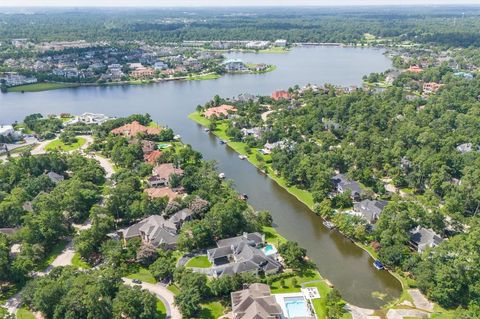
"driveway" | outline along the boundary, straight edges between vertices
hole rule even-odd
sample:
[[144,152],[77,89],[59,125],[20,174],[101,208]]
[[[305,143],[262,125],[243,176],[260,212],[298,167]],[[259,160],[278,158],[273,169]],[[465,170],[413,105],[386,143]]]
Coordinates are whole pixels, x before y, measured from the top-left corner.
[[104,157],[94,154],[88,154],[87,157],[97,160],[105,171],[106,173],[106,178],[108,179],[114,174],[115,170],[111,161],[108,159]]
[[143,282],[139,285],[133,284],[132,280],[127,278],[121,278],[125,283],[130,286],[140,286],[144,289],[156,295],[165,305],[167,314],[166,318],[177,319],[182,319],[180,312],[174,303],[174,294],[165,287],[159,284],[152,284]]
[[419,289],[409,289],[408,292],[411,296],[413,300],[414,304],[417,309],[419,309],[427,311],[432,312],[434,307],[434,304],[427,299],[420,291]]

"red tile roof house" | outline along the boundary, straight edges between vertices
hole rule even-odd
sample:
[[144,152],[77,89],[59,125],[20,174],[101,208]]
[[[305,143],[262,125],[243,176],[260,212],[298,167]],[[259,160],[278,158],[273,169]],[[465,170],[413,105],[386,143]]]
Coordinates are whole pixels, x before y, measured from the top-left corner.
[[284,99],[288,100],[292,98],[291,94],[284,90],[280,90],[282,91],[276,91],[272,93],[271,97],[276,101],[281,100],[279,99]]
[[148,127],[144,126],[137,121],[134,121],[130,123],[117,128],[112,130],[111,133],[115,135],[123,135],[127,137],[135,137],[137,134],[142,133],[153,135],[159,134],[161,132],[161,128],[153,127]]
[[420,73],[424,70],[420,67],[415,65],[416,66],[412,66],[407,69],[408,72],[416,73]]
[[168,187],[164,187],[162,188],[149,188],[145,189],[145,191],[150,198],[158,198],[167,197],[169,202],[173,201],[175,199],[181,195],[170,188]]
[[158,158],[163,154],[162,152],[158,150],[155,150],[146,154],[144,154],[144,161],[149,164],[153,165],[156,164]]
[[203,116],[207,118],[210,118],[214,116],[219,117],[228,117],[229,113],[233,113],[237,112],[237,109],[233,106],[224,104],[220,106],[216,107],[209,108],[203,112]]
[[168,186],[170,178],[173,174],[181,175],[183,174],[183,170],[179,168],[175,168],[172,163],[166,163],[155,166],[152,171],[153,176],[147,180],[148,185],[153,188],[158,187]]
[[424,83],[423,85],[423,89],[424,93],[434,93],[443,85],[434,82],[430,82],[428,83]]

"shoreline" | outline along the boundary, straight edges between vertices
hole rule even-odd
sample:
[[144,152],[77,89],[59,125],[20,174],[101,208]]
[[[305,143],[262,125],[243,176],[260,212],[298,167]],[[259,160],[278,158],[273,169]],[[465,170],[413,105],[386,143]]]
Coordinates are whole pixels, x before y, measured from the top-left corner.
[[[240,152],[239,147],[235,147],[231,144],[236,142],[229,141],[225,144],[240,155],[244,155],[248,161],[250,163],[276,183],[308,208],[312,213],[316,215],[313,210],[313,198],[311,203],[300,196],[296,191],[302,191],[311,195],[308,191],[302,190],[295,187],[285,186],[281,179],[270,172],[261,171],[260,169],[254,160],[254,155],[244,152]],[[384,269],[387,271],[397,280],[399,281],[402,288],[402,295],[390,304],[392,305],[396,305],[402,301],[402,297],[408,288],[404,278],[399,274],[388,269]],[[188,115],[189,119],[195,122],[203,127],[207,127],[206,123],[210,121],[203,117],[199,118],[200,113],[196,111]],[[377,258],[373,252],[366,248],[364,244],[358,242],[344,235],[343,233],[339,232],[353,243],[367,253],[372,259],[376,260]],[[218,129],[210,132],[220,139],[225,139],[225,136],[218,135]],[[323,218],[317,215],[319,218]]]

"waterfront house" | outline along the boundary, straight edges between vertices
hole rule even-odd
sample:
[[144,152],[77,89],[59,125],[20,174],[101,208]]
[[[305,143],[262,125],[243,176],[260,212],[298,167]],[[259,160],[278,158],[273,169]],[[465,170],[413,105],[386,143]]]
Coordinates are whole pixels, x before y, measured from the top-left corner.
[[130,76],[133,78],[137,79],[144,78],[149,78],[154,76],[155,74],[155,70],[152,68],[143,67],[141,68],[137,68],[130,72]]
[[426,249],[435,247],[439,245],[443,240],[438,234],[431,229],[429,229],[419,226],[418,226],[410,232],[410,245],[420,253],[426,250]]
[[15,133],[15,131],[12,125],[0,125],[0,136],[9,137],[13,136]]
[[279,47],[286,47],[287,45],[287,40],[283,39],[278,39],[274,42],[274,46]]
[[112,134],[117,135],[123,135],[127,137],[135,137],[137,134],[142,133],[150,135],[155,135],[160,133],[161,129],[157,127],[148,127],[141,125],[138,121],[134,121],[132,122],[124,125],[120,127],[116,128],[111,131]]
[[209,119],[213,117],[213,116],[221,118],[228,118],[229,114],[237,112],[237,110],[234,106],[230,105],[223,104],[223,105],[216,107],[209,108],[203,112],[203,116]]
[[284,90],[279,90],[281,91],[277,91],[273,92],[271,96],[273,100],[277,101],[282,99],[289,100],[292,98],[291,94],[288,92]]
[[244,233],[243,235],[231,238],[220,240],[217,243],[217,248],[207,250],[207,256],[210,262],[214,265],[212,273],[214,277],[219,277],[225,275],[232,275],[245,272],[248,272],[257,274],[261,272],[267,274],[271,274],[279,272],[283,266],[276,259],[276,254],[267,256],[260,248],[265,242],[264,234],[256,233]]
[[276,298],[271,293],[270,288],[268,285],[260,283],[253,283],[246,288],[240,291],[232,292],[231,295],[232,311],[233,319],[277,319],[284,318],[282,314],[283,312],[281,306],[276,302]]
[[242,134],[246,137],[248,136],[252,136],[255,138],[260,138],[262,133],[262,132],[261,128],[257,127],[253,127],[255,128],[242,128],[241,130]]
[[270,44],[270,42],[268,41],[251,41],[244,45],[248,49],[259,50],[266,49]]
[[237,59],[228,59],[222,63],[227,73],[228,72],[242,72],[247,71],[247,68],[245,64],[241,60]]
[[388,203],[387,201],[370,200],[369,199],[354,203],[353,211],[357,215],[365,219],[371,224],[375,223],[378,219],[384,208]]
[[82,123],[89,124],[100,125],[104,123],[109,120],[113,119],[103,114],[99,114],[87,112],[75,117],[71,119],[64,123],[64,127],[65,126],[77,123]]
[[336,174],[332,179],[333,184],[336,189],[337,193],[343,193],[349,191],[351,194],[351,198],[355,201],[360,201],[363,192],[359,184],[355,181],[348,179],[345,175],[341,174]]
[[165,62],[161,61],[157,61],[156,63],[155,61],[154,68],[156,70],[164,70],[168,68],[168,66]]

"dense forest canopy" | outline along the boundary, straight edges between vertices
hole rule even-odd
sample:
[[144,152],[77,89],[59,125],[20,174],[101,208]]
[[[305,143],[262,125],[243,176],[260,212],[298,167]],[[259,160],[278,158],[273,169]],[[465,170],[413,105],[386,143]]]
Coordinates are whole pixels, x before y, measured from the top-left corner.
[[11,12],[7,14],[0,14],[0,41],[7,41],[13,38],[28,38],[36,41],[71,40],[83,39],[92,41],[101,40],[136,40],[141,39],[152,42],[177,42],[187,40],[272,40],[284,37],[291,42],[330,42],[359,43],[367,33],[380,37],[399,37],[403,40],[412,40],[425,43],[435,43],[448,46],[465,46],[480,45],[480,19],[480,7],[455,7],[441,6],[439,7],[376,7],[374,11],[367,7],[346,8],[242,8],[176,9],[150,9],[146,10],[122,9],[52,9],[46,10],[38,9],[28,14]]

